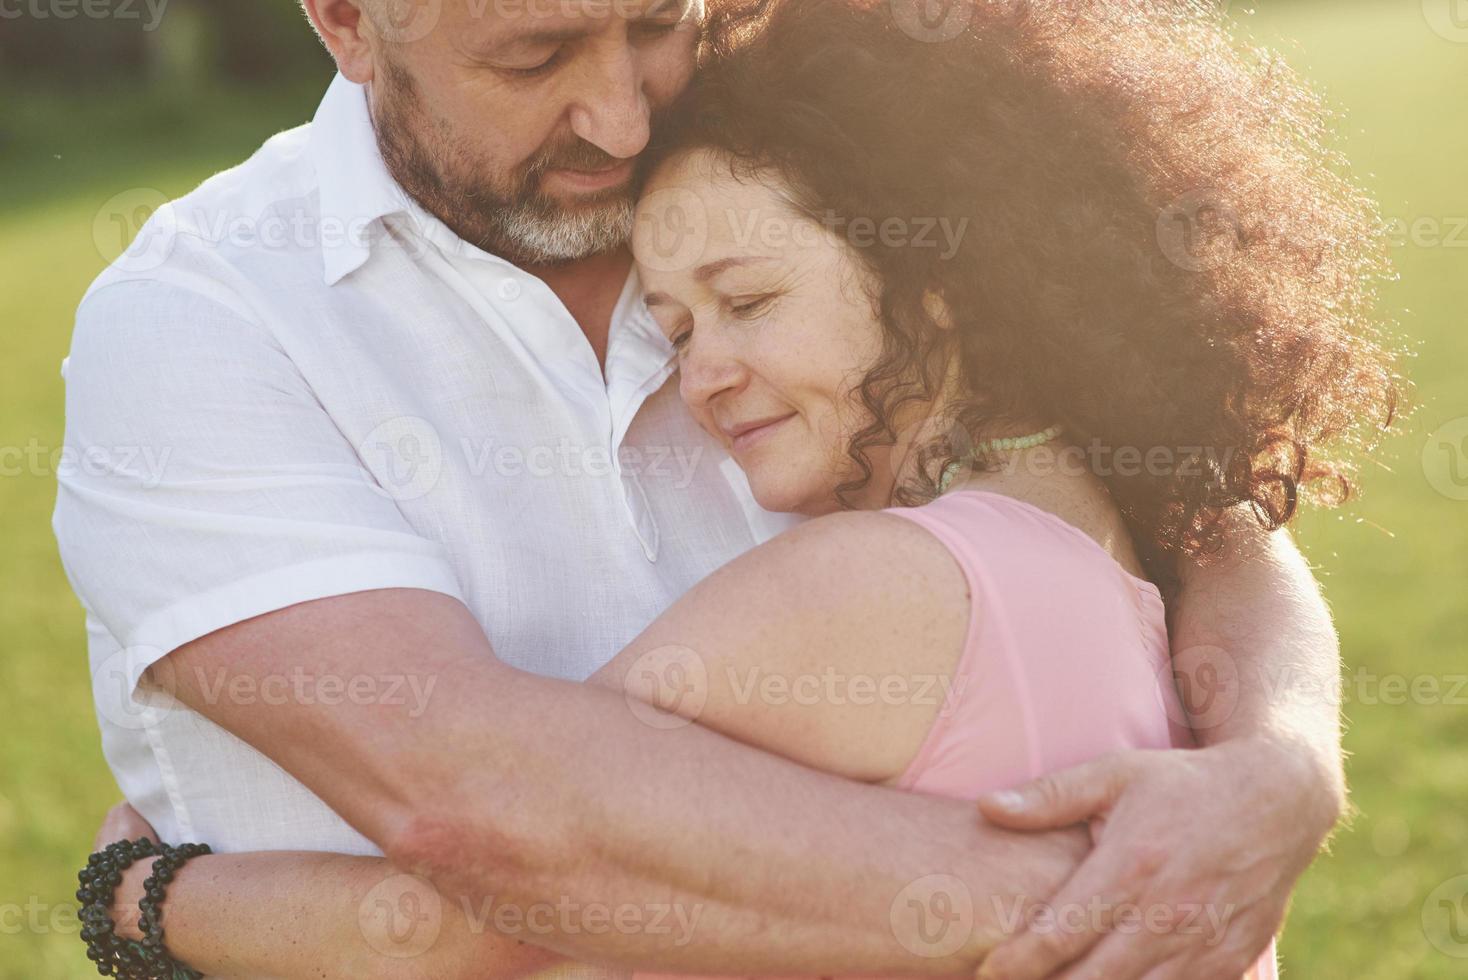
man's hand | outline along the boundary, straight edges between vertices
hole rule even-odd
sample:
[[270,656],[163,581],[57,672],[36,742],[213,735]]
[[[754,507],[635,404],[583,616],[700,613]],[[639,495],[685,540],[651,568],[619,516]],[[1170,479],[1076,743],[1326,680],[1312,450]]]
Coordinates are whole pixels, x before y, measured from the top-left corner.
[[1014,829],[1037,830],[1088,822],[1098,846],[1042,913],[1027,920],[1030,928],[1006,940],[986,961],[978,976],[1008,980],[1099,980],[1227,978],[1243,977],[1280,928],[1292,889],[1339,818],[1343,801],[1324,780],[1311,781],[1288,746],[1260,740],[1240,739],[1202,750],[1138,751],[1118,753],[980,800],[981,811],[992,822]]

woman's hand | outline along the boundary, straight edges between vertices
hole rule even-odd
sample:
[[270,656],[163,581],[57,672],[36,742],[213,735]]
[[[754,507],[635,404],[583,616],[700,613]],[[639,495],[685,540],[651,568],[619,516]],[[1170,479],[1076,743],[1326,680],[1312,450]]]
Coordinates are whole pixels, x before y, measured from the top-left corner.
[[1049,904],[1047,913],[997,948],[980,970],[979,977],[1009,980],[1186,980],[1191,977],[1243,977],[1279,929],[1295,882],[1316,855],[1342,811],[1338,796],[1327,786],[1317,786],[1281,746],[1245,738],[1206,749],[1118,753],[1019,787],[1016,798],[997,793],[979,801],[984,816],[1011,829],[1037,830],[1088,822],[1097,841],[1095,850]]
[[[138,941],[142,939],[139,904],[144,894],[144,883],[151,872],[152,860],[146,859],[133,863],[123,874],[123,880],[115,890],[110,913],[114,923],[116,935],[124,939]],[[125,799],[108,811],[93,843],[93,852],[97,852],[118,841],[145,838],[161,843],[155,830]]]
[[110,809],[105,817],[93,843],[93,852],[101,851],[110,844],[122,840],[150,839],[156,843],[161,843],[154,829],[125,799]]

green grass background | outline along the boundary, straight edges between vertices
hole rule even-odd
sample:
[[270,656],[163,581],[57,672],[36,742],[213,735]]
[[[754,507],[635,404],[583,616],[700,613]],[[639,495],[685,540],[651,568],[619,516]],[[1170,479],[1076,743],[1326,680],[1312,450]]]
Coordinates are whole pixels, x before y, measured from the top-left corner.
[[[1344,641],[1350,775],[1360,815],[1305,877],[1281,947],[1288,976],[1306,978],[1443,978],[1468,976],[1468,934],[1458,943],[1435,904],[1424,906],[1434,889],[1468,871],[1468,695],[1401,701],[1385,678],[1435,678],[1446,693],[1468,669],[1468,506],[1468,488],[1451,484],[1448,453],[1430,433],[1468,415],[1468,339],[1460,315],[1468,300],[1468,32],[1455,42],[1432,30],[1420,0],[1264,3],[1252,14],[1234,4],[1239,21],[1258,39],[1281,48],[1342,110],[1345,147],[1388,215],[1425,230],[1395,252],[1400,279],[1385,290],[1385,303],[1417,353],[1409,365],[1419,409],[1364,477],[1365,495],[1341,512],[1308,514],[1298,531],[1334,606]],[[99,208],[121,190],[146,186],[174,196],[247,155],[266,135],[309,118],[322,85],[287,91],[157,93],[120,90],[61,95],[5,93],[0,109],[0,447],[60,446],[63,392],[58,372],[77,299],[105,262],[92,233]],[[83,957],[71,910],[74,872],[116,792],[99,750],[89,688],[81,617],[55,554],[49,523],[55,481],[48,472],[5,474],[0,482],[5,547],[0,565],[0,882],[0,978],[79,978],[97,975]]]

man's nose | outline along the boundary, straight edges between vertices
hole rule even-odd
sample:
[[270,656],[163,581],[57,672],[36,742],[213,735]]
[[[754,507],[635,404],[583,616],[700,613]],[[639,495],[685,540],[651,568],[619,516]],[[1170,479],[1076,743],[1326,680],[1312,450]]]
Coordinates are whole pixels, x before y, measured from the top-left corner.
[[632,47],[621,42],[598,54],[593,67],[583,80],[584,90],[570,111],[571,128],[578,136],[616,158],[629,159],[637,156],[646,148],[650,139],[650,107],[643,91],[643,80]]

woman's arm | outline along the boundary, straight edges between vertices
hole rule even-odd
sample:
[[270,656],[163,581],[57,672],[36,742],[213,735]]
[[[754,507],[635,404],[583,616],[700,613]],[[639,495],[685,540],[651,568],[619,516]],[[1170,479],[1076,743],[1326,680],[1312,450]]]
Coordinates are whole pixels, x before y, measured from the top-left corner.
[[[654,728],[697,724],[809,766],[869,782],[888,780],[903,771],[937,714],[968,623],[966,581],[941,543],[908,521],[882,514],[850,514],[813,521],[737,559],[691,590],[590,681],[625,693],[628,710]],[[168,946],[178,959],[212,975],[277,977],[370,976],[398,979],[518,976],[553,965],[560,957],[530,944],[554,941],[558,924],[538,929],[534,911],[441,898],[424,879],[401,875],[386,859],[281,852],[201,857],[190,862],[169,888],[164,915]],[[1057,885],[1086,847],[1079,832],[1065,836],[1063,862],[1050,861],[1017,835],[992,843],[1013,858],[1026,846],[1025,874]],[[986,945],[1001,935],[991,918],[1022,892],[1040,895],[1031,883],[988,901],[975,894],[973,921],[963,924]],[[696,944],[697,908],[663,917],[675,951]],[[139,865],[118,890],[120,908],[135,909],[147,869]],[[951,961],[900,947],[917,974]],[[697,958],[659,962],[659,968],[699,970]],[[107,841],[138,834],[113,829]]]

